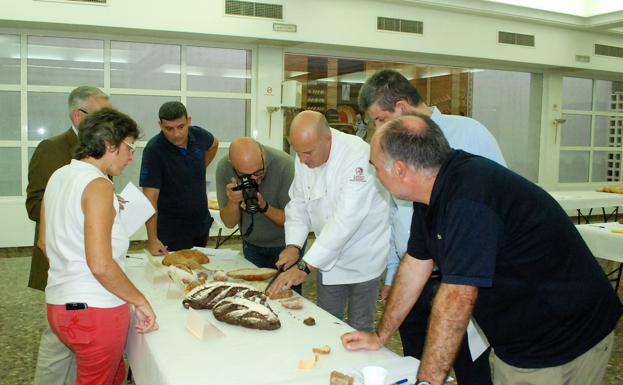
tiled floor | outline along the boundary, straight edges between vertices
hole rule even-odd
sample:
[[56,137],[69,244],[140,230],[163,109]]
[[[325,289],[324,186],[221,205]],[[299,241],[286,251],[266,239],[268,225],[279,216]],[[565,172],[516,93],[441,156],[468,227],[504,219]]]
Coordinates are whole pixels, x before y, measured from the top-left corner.
[[[14,249],[0,249],[0,385],[27,385],[32,384],[37,351],[41,332],[45,324],[44,296],[42,292],[26,288],[30,264],[29,249],[23,248]],[[603,385],[623,385],[623,321],[619,321],[616,332],[619,337],[615,343],[615,347],[606,374]],[[314,299],[316,294],[315,279],[308,279],[303,289],[306,297]],[[395,335],[388,344],[389,348],[399,354],[402,352],[399,338]],[[235,240],[228,243],[222,247],[240,249],[240,242]],[[623,299],[623,288],[619,288],[619,296]],[[608,264],[605,269],[612,269],[615,264]],[[142,245],[134,245],[138,250],[142,250]],[[381,315],[382,309],[378,308],[377,316]]]

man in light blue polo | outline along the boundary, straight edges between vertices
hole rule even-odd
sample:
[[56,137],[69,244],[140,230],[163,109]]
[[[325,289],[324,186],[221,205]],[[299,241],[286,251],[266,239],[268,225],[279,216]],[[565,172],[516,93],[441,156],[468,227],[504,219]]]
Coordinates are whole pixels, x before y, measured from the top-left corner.
[[[416,88],[399,72],[391,70],[381,70],[372,75],[361,88],[359,96],[359,106],[362,111],[366,111],[377,128],[392,119],[405,114],[421,114],[429,117],[440,127],[452,148],[459,149],[488,158],[506,167],[506,163],[496,140],[486,127],[477,121],[468,117],[442,114],[436,107],[430,107],[423,101]],[[439,275],[433,273],[416,304],[400,327],[400,332],[404,354],[421,359],[433,297],[439,282]],[[394,276],[402,257],[406,253],[413,210],[413,203],[394,198],[390,202],[390,217],[391,231],[390,250],[385,281],[381,294],[381,301],[385,302],[390,291]],[[476,361],[472,360],[466,337],[453,366],[459,385],[486,385],[491,383],[488,354],[482,354]]]

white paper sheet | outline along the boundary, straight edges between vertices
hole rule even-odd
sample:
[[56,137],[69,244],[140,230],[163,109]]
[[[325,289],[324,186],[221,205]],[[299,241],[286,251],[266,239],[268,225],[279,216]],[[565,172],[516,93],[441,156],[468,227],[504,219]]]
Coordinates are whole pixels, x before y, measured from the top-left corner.
[[144,195],[132,182],[129,182],[119,195],[125,202],[123,204],[124,208],[120,212],[120,219],[127,232],[128,236],[131,236],[156,212],[148,199]]
[[471,354],[472,361],[474,361],[483,354],[485,350],[489,347],[489,343],[481,332],[473,319],[470,319],[467,328],[467,333],[469,349]]

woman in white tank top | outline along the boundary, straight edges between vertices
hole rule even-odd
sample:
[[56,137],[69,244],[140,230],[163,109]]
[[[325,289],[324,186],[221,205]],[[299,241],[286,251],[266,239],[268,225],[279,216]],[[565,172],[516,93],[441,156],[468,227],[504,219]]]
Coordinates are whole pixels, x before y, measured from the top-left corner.
[[113,184],[107,176],[118,176],[133,158],[134,142],[139,134],[138,126],[129,116],[112,109],[103,109],[86,117],[78,127],[79,141],[74,161],[54,172],[47,185],[42,206],[39,245],[50,261],[49,279],[46,289],[47,316],[51,328],[76,355],[77,373],[77,384],[121,384],[126,374],[122,356],[130,320],[130,305],[134,305],[137,332],[146,333],[157,329],[156,316],[144,295],[129,281],[122,268],[129,244],[129,237],[119,220],[119,203],[114,194]]

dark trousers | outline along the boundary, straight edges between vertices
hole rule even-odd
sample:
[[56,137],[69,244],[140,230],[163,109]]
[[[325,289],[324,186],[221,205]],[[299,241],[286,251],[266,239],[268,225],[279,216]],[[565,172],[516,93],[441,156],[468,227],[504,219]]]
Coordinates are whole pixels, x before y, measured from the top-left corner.
[[[258,267],[272,268],[276,268],[276,264],[279,258],[279,254],[285,249],[285,245],[274,247],[262,247],[254,245],[244,240],[243,241],[243,252],[245,259],[246,259]],[[302,292],[302,285],[298,285],[291,288],[301,295]],[[305,244],[302,249],[304,251]]]
[[[433,300],[439,281],[434,279],[430,279],[425,286],[418,300],[402,324],[399,329],[402,342],[404,355],[421,359],[423,351],[427,330],[429,318],[431,312]],[[453,368],[459,385],[492,385],[489,356],[490,349],[487,349],[476,361],[472,361],[468,346],[467,337],[465,336],[454,363]]]
[[184,249],[189,249],[193,247],[206,247],[209,235],[209,230],[212,223],[213,219],[208,215],[203,223],[191,224],[175,220],[169,220],[158,218],[158,237],[161,241],[168,249],[168,251],[174,251]]

